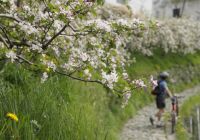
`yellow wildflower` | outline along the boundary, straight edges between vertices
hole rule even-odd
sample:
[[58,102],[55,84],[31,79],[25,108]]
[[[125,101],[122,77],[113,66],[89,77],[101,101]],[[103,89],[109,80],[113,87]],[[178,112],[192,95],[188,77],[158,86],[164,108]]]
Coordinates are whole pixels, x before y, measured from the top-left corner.
[[12,113],[8,113],[7,112],[6,117],[10,118],[10,119],[15,121],[18,122],[18,118],[16,114]]

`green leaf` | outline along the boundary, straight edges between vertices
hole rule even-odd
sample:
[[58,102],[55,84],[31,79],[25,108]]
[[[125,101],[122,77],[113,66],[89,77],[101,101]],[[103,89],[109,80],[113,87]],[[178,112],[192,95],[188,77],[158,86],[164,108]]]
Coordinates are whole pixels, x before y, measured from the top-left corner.
[[102,5],[105,3],[105,0],[97,0],[97,4]]

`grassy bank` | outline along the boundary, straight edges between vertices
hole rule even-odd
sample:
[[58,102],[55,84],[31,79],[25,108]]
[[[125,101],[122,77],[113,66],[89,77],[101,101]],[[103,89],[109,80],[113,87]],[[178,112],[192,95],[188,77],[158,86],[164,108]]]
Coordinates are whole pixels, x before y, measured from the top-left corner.
[[185,102],[184,103],[181,108],[180,113],[180,117],[176,130],[177,130],[177,134],[176,135],[178,140],[189,140],[191,138],[191,134],[188,133],[187,129],[184,124],[185,120],[189,118],[190,118],[190,116],[196,112],[194,109],[195,107],[200,105],[200,95],[195,95],[197,96],[192,97]]
[[[140,90],[136,90],[130,100],[128,105],[123,110],[121,107],[121,101],[122,99],[106,90],[101,85],[80,82],[71,80],[65,77],[59,76],[54,76],[45,83],[41,84],[37,74],[29,72],[17,66],[6,65],[4,70],[0,74],[0,83],[1,87],[0,94],[0,139],[41,140],[98,140],[116,140],[120,130],[125,121],[134,115],[138,110],[152,101],[152,97],[147,93]],[[190,65],[195,66],[200,64],[200,55],[198,54],[184,56],[176,54],[163,55],[162,53],[156,53],[153,57],[148,57],[141,55],[135,55],[137,62],[129,67],[129,74],[134,78],[142,77],[144,80],[151,74],[155,75],[162,70],[170,70],[174,68],[179,69],[180,65],[184,69]],[[200,79],[197,76],[187,81],[182,80],[169,85],[175,91],[180,91],[199,82]],[[19,119],[19,122],[15,122],[5,117],[6,112],[15,112]]]

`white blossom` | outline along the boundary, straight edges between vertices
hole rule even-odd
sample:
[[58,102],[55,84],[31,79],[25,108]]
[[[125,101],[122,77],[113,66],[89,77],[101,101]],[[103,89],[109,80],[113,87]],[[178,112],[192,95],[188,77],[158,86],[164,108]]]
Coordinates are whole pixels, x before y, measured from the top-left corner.
[[60,52],[58,48],[59,47],[54,47],[52,48],[57,56],[60,56]]
[[64,24],[63,22],[59,20],[55,20],[53,25],[58,33],[58,31],[60,31]]
[[53,69],[53,71],[55,71],[57,67],[54,63],[53,61],[46,61],[46,63],[47,67]]
[[138,79],[136,80],[135,80],[132,82],[135,86],[140,88],[145,87],[147,86],[145,85],[143,80],[139,79]]
[[124,79],[128,79],[129,76],[128,75],[125,71],[124,73],[122,73]]
[[84,74],[89,78],[87,79],[91,79],[92,76],[89,70],[90,69],[85,69],[84,72]]
[[150,82],[152,86],[152,90],[153,89],[158,85],[157,80],[154,80],[153,76],[151,74],[150,78]]
[[41,78],[41,83],[43,83],[47,80],[48,76],[47,72],[44,72]]
[[123,99],[122,106],[120,107],[125,108],[128,104],[128,102],[131,97],[131,90],[127,87],[125,87],[124,90],[125,93],[123,95]]
[[118,81],[118,73],[117,75],[116,71],[114,71],[109,74],[105,73],[107,72],[102,71],[102,78],[103,78],[102,82],[105,84],[107,84],[107,85],[110,89],[114,89],[113,88],[114,85],[112,85]]
[[93,25],[94,23],[98,29],[104,30],[108,32],[112,32],[110,31],[112,30],[109,22],[107,21],[106,21],[99,19],[94,19],[96,20],[92,20],[86,21],[86,25],[89,26]]
[[82,53],[81,52],[80,57],[82,60],[83,61],[87,61],[89,59],[89,55],[88,57],[87,53]]
[[122,19],[118,19],[117,18],[116,23],[123,26],[129,26],[130,28],[130,23],[128,23],[128,20]]
[[5,47],[4,45],[1,41],[0,43],[0,49],[6,48]]
[[11,59],[11,62],[14,62],[15,59],[17,59],[17,54],[13,51],[11,50],[6,53],[6,57]]
[[38,128],[36,129],[41,129],[41,125],[37,122],[39,121],[33,120],[31,120],[30,123],[36,127]]
[[24,5],[26,6],[23,6],[23,9],[28,12],[32,11],[31,10],[29,6],[28,5]]
[[36,50],[40,53],[43,51],[41,46],[40,45],[32,44],[31,48],[32,50]]
[[30,34],[35,33],[37,34],[38,32],[38,30],[29,23],[21,22],[17,24],[20,26],[21,30],[22,30],[26,33],[30,35]]

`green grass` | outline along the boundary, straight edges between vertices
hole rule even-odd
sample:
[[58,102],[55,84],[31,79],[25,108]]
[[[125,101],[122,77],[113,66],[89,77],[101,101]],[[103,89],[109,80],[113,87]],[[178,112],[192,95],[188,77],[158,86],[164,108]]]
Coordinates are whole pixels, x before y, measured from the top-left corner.
[[[41,84],[38,75],[27,71],[23,69],[18,65],[5,65],[4,69],[0,74],[0,84],[1,88],[0,93],[0,139],[4,140],[14,139],[19,140],[116,140],[123,125],[129,118],[136,114],[136,112],[144,106],[152,102],[153,100],[152,96],[142,90],[138,90],[134,91],[128,105],[123,109],[121,107],[121,103],[122,99],[106,90],[101,86],[97,84],[83,83],[69,79],[65,77],[53,75],[46,83]],[[185,67],[187,67],[189,63],[193,65],[198,65],[200,61],[200,54],[183,56],[174,54],[164,55],[164,56],[157,52],[154,56],[148,57],[138,54],[136,55],[137,63],[131,65],[128,69],[129,74],[134,78],[142,77],[145,81],[150,74],[156,74],[162,70],[174,68],[178,65]],[[170,84],[174,91],[179,91],[198,83],[199,81],[198,77],[193,77],[193,80],[189,82],[180,82],[175,85]],[[15,112],[19,119],[19,122],[15,122],[5,117],[7,112]],[[38,123],[31,123],[34,119]]]
[[147,76],[151,74],[156,74],[161,71],[165,70],[181,65],[187,65],[189,64],[196,65],[200,64],[200,52],[197,53],[192,55],[193,54],[189,54],[185,55],[176,53],[170,53],[166,54],[161,51],[156,51],[153,56],[145,56],[139,53],[134,54],[133,57],[135,57],[136,61],[136,63],[133,63],[129,68],[129,73],[132,74],[132,77],[136,77]]
[[190,138],[190,136],[186,129],[184,125],[184,121],[187,117],[188,118],[194,113],[194,109],[195,107],[200,105],[200,95],[195,95],[197,96],[191,97],[186,101],[184,103],[181,108],[180,113],[180,118],[178,122],[178,124],[176,128],[176,132],[177,140],[189,140]]

